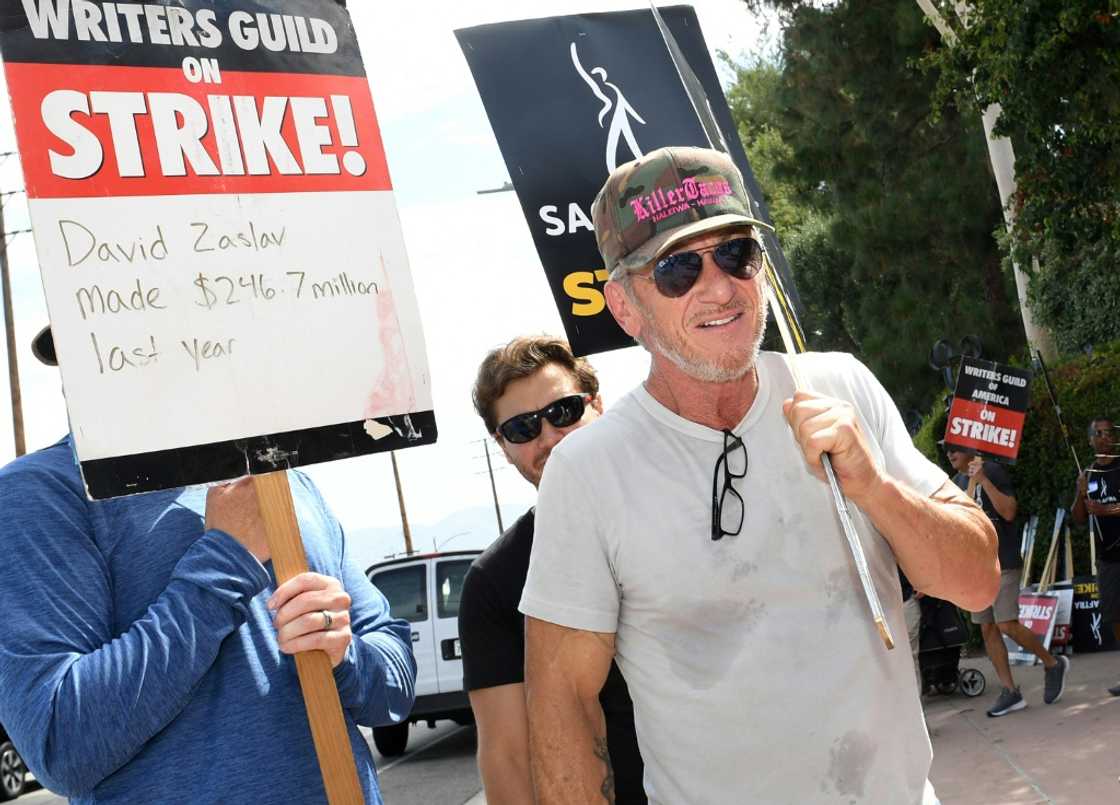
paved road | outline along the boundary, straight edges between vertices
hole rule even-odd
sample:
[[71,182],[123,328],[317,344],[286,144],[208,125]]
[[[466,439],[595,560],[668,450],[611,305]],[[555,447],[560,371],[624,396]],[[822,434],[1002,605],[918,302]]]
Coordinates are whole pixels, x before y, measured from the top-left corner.
[[[475,761],[476,735],[474,727],[461,727],[451,722],[440,721],[433,730],[422,724],[412,726],[408,751],[398,758],[383,758],[372,746],[369,730],[363,730],[370,742],[380,777],[382,794],[387,805],[463,805],[482,789]],[[67,800],[46,790],[38,789],[19,798],[16,805],[64,805]]]
[[387,763],[376,754],[383,796],[387,805],[463,805],[482,789],[475,758],[477,748],[475,727],[460,727],[451,722],[438,722],[435,729],[431,730],[425,725],[412,725],[408,752],[401,757]]

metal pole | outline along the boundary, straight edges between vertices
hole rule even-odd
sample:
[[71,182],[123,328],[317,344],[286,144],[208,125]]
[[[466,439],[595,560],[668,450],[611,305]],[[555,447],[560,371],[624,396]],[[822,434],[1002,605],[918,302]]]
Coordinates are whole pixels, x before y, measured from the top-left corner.
[[4,198],[0,195],[0,288],[3,298],[7,356],[15,452],[16,457],[21,456],[26,452],[17,356],[12,297],[7,250],[7,235],[4,224],[3,209]]
[[488,439],[483,439],[486,462],[493,496],[498,527],[498,532],[499,536],[504,532],[504,528],[501,515],[492,465],[488,448]]
[[412,542],[407,516],[398,466],[395,456],[395,451],[390,451],[390,455],[395,482],[404,536],[406,553],[411,554],[414,552]]

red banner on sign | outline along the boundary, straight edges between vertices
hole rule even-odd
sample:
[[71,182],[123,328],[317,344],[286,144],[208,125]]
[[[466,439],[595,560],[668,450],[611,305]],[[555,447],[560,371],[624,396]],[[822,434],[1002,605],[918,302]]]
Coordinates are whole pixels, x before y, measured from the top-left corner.
[[5,67],[15,115],[28,194],[31,198],[389,190],[391,184],[369,88],[365,77],[251,72],[221,72],[219,81],[191,83],[181,69],[165,68],[6,63]]
[[954,398],[949,413],[945,439],[952,444],[974,449],[998,456],[1014,459],[1018,454],[1025,417],[1023,413],[992,405]]

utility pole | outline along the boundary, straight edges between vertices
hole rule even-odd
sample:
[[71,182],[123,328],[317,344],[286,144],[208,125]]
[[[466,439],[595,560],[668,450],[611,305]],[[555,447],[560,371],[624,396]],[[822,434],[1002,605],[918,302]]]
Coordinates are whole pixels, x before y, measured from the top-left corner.
[[413,548],[410,530],[407,517],[400,476],[398,467],[395,455],[395,451],[390,451],[390,455],[396,487],[405,543],[405,549],[407,554],[413,554]]
[[493,498],[498,527],[498,533],[500,537],[504,530],[496,488],[492,464],[488,448],[489,439],[484,439],[483,441],[486,461]]
[[[3,298],[7,358],[15,451],[15,457],[24,455],[26,450],[17,354],[7,246],[9,233],[5,230],[3,208],[7,193],[0,196],[0,288]],[[0,157],[7,157],[12,152],[8,152]]]
[[[1010,139],[994,135],[994,126],[1002,111],[999,103],[988,106],[982,113],[982,121],[991,164],[996,180],[1007,230],[1012,232],[1015,221],[1015,212],[1011,200],[1016,191],[1014,151]],[[1029,278],[1013,260],[1013,270],[1026,339],[1029,347],[1042,353],[1045,359],[1053,361],[1057,358],[1057,350],[1052,333],[1036,322],[1027,295]],[[957,42],[956,36],[934,5],[933,0],[915,0],[925,15],[941,34],[947,45],[951,47]],[[952,4],[966,29],[969,24],[969,5],[958,0]],[[1032,258],[1032,268],[1036,273],[1040,270],[1037,258]]]

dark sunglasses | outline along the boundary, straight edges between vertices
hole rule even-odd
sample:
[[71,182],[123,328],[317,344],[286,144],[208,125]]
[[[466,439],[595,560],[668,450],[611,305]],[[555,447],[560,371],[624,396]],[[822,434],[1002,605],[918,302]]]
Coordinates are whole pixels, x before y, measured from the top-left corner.
[[738,237],[706,249],[681,251],[658,260],[654,267],[651,277],[660,293],[667,297],[674,298],[682,296],[692,288],[702,271],[703,255],[709,252],[718,267],[727,274],[738,279],[749,279],[756,275],[763,265],[763,256],[761,244],[752,237]]
[[583,417],[587,403],[591,398],[591,394],[575,394],[560,398],[541,409],[516,415],[508,419],[499,425],[497,430],[503,438],[512,443],[519,444],[530,442],[541,434],[542,418],[547,420],[554,428],[563,428],[571,426]]
[[[725,429],[723,451],[717,460],[713,477],[711,539],[716,542],[724,536],[735,536],[740,533],[745,519],[745,504],[743,498],[733,485],[733,479],[743,479],[747,473],[748,455],[742,438]],[[734,528],[724,528],[725,522]]]

